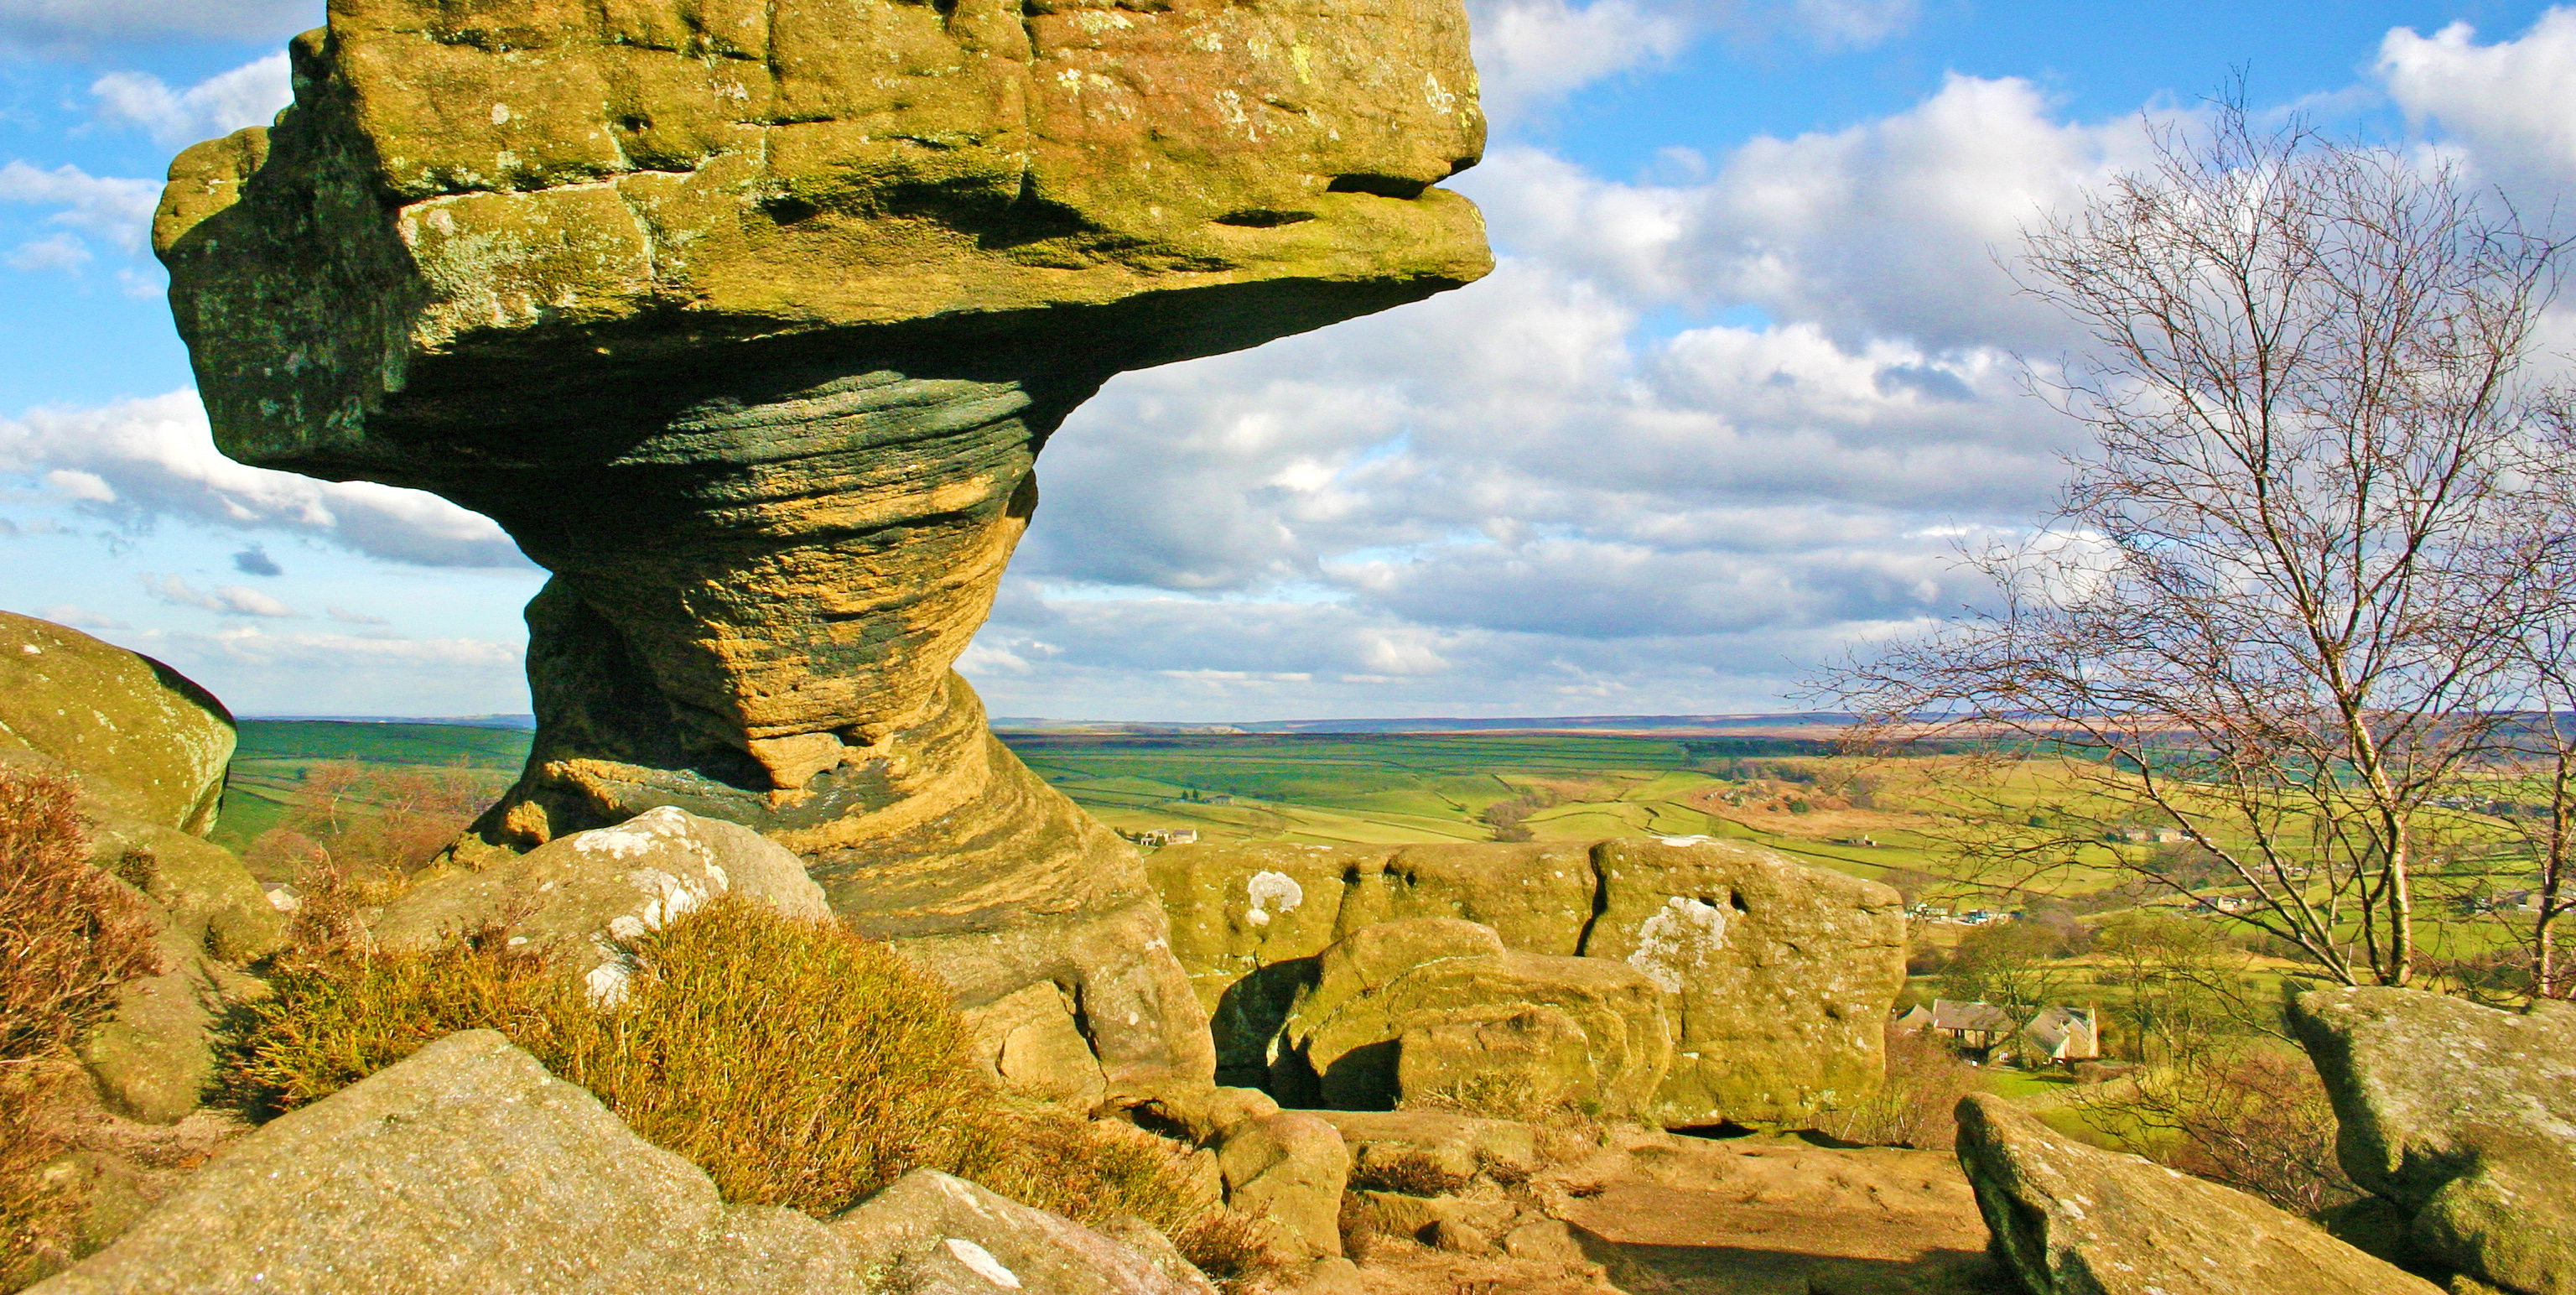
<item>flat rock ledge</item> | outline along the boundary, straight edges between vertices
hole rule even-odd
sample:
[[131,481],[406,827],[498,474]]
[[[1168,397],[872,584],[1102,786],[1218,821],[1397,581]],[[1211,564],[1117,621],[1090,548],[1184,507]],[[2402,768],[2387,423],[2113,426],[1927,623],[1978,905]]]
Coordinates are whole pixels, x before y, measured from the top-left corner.
[[2065,1138],[1998,1097],[1974,1094],[1958,1106],[1958,1156],[1991,1234],[1992,1251],[2032,1295],[2438,1295],[2440,1288],[2336,1240],[2321,1229],[2241,1193],[2126,1155],[2107,1152]]
[[702,1170],[637,1136],[583,1089],[558,1079],[495,1031],[453,1034],[332,1097],[281,1117],[218,1155],[178,1193],[102,1252],[30,1289],[32,1295],[108,1295],[257,1290],[292,1295],[373,1295],[409,1291],[507,1291],[522,1295],[753,1291],[786,1295],[902,1290],[920,1295],[980,1295],[1007,1290],[1069,1295],[1211,1295],[1211,1287],[1167,1273],[1138,1248],[945,1174],[919,1169],[829,1223],[783,1208],[727,1205]]

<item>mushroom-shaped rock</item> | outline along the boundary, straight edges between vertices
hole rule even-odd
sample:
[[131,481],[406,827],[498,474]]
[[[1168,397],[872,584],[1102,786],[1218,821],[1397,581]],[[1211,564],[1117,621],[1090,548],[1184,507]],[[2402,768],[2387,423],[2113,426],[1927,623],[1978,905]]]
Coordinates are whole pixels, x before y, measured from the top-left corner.
[[1029,773],[987,730],[980,702],[950,667],[986,616],[1004,565],[1037,502],[1034,457],[1068,413],[1116,372],[1237,349],[1462,286],[1490,268],[1476,211],[1435,184],[1480,156],[1483,128],[1458,0],[1399,0],[1360,9],[1296,0],[919,5],[891,0],[338,0],[327,28],[293,42],[295,102],[274,124],[192,148],[175,163],[154,230],[219,447],[258,466],[427,489],[495,518],[554,578],[527,609],[537,737],[523,778],[458,847],[471,863],[668,804],[753,827],[805,857],[837,908],[947,976],[971,1011],[1050,982],[1084,1002],[1090,1039],[1119,1093],[1207,1079],[1206,1034],[1132,850]]

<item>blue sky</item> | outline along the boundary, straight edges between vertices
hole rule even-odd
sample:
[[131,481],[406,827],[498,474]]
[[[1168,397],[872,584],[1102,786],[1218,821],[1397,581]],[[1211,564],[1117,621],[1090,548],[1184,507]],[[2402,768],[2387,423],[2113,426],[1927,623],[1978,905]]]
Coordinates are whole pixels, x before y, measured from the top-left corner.
[[[1950,0],[1474,0],[1479,66],[1495,131],[1486,163],[1453,183],[1483,206],[1502,263],[1488,281],[1427,303],[1244,353],[1121,377],[1070,422],[1040,463],[1046,502],[965,669],[998,714],[1208,720],[1349,715],[1658,713],[1779,710],[1811,663],[1947,613],[1979,596],[1948,558],[1963,537],[2025,529],[2045,514],[2073,430],[2019,393],[2024,362],[2047,363],[2069,342],[2062,325],[2010,291],[2014,231],[2140,157],[2141,115],[2188,124],[2201,98],[2242,68],[2258,108],[2298,108],[2393,148],[2448,158],[2535,212],[2561,203],[2576,174],[2576,11],[2529,3],[2055,4]],[[543,579],[488,522],[424,496],[243,469],[212,451],[143,233],[166,159],[191,141],[266,119],[285,98],[283,40],[322,17],[309,0],[0,0],[0,607],[59,619],[171,661],[246,713],[459,714],[524,711],[519,608]]]

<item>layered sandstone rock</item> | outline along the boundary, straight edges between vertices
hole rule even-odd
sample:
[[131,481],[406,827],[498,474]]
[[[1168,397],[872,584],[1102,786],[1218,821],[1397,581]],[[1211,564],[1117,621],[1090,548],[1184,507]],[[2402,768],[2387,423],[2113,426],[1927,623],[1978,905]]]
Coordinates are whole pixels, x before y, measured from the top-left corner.
[[1384,1108],[1399,1101],[1500,1091],[1540,1108],[1561,1104],[1628,1118],[1651,1107],[1673,1050],[1660,992],[1647,975],[1613,961],[1510,952],[1492,928],[1453,918],[1415,918],[1365,927],[1321,953],[1316,982],[1300,994],[1283,1028],[1273,1081],[1292,1098],[1340,1108]]
[[2430,992],[2382,987],[2334,987],[2301,993],[2292,1003],[2291,1023],[2314,1060],[2339,1119],[2338,1159],[2353,1180],[2408,1215],[2407,1238],[2416,1251],[2473,1277],[2529,1295],[2576,1295],[2576,1082],[2576,1007],[2546,1001],[2527,1014],[2505,1011]]
[[[1673,1127],[1739,1121],[1796,1126],[1875,1089],[1883,1066],[1881,1023],[1903,977],[1904,926],[1896,893],[1885,886],[1801,865],[1775,852],[1735,842],[1636,840],[1578,844],[1333,847],[1266,844],[1178,846],[1156,851],[1147,865],[1171,917],[1173,947],[1212,1018],[1220,1072],[1239,1082],[1265,1082],[1271,1062],[1305,1047],[1288,1030],[1291,1011],[1318,998],[1326,948],[1382,924],[1449,918],[1488,928],[1513,955],[1578,959],[1641,978],[1661,992],[1671,1052],[1643,1114]],[[1424,1084],[1449,1087],[1462,1072],[1562,1071],[1573,1050],[1565,1024],[1496,996],[1450,1005],[1492,1008],[1473,1021],[1416,1021]],[[1390,1072],[1401,1065],[1401,1046],[1377,1054]]]
[[175,163],[154,231],[220,446],[246,463],[432,490],[495,518],[555,577],[528,609],[537,740],[525,776],[460,849],[487,858],[665,805],[749,825],[803,855],[839,909],[943,971],[977,1011],[1051,983],[1098,1054],[1101,1086],[1128,1096],[1207,1074],[1205,1034],[1132,853],[993,742],[976,697],[949,668],[978,626],[1037,498],[1033,459],[1065,415],[1118,371],[1235,349],[1457,287],[1490,265],[1473,207],[1434,186],[1482,149],[1463,12],[1454,0],[1402,0],[1358,10],[1304,0],[911,4],[890,0],[346,0],[293,48],[297,100],[275,125],[192,148]]

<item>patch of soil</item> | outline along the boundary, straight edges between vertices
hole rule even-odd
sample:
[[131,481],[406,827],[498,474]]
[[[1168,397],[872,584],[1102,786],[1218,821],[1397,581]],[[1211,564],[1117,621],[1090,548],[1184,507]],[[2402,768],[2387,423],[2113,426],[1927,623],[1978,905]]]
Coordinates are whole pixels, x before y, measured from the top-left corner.
[[1401,1240],[1377,1239],[1361,1262],[1371,1295],[1482,1295],[1486,1292],[1598,1293],[1610,1289],[1634,1295],[2005,1295],[2015,1289],[1985,1256],[1986,1230],[1965,1177],[1948,1153],[1887,1148],[1830,1149],[1792,1138],[1747,1137],[1719,1141],[1657,1133],[1630,1133],[1597,1153],[1535,1175],[1524,1190],[1532,1207],[1571,1226],[1583,1259],[1549,1265],[1494,1255],[1451,1254]]

